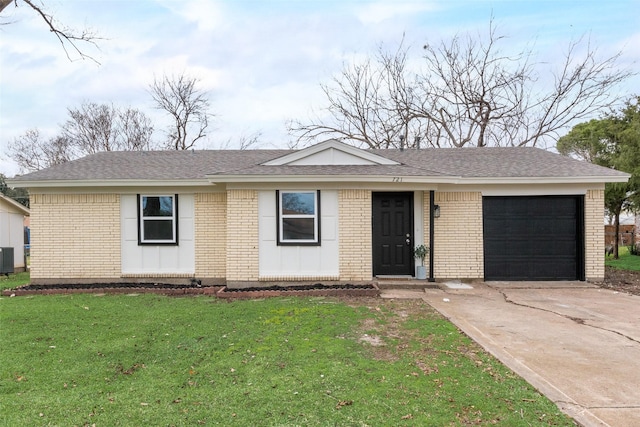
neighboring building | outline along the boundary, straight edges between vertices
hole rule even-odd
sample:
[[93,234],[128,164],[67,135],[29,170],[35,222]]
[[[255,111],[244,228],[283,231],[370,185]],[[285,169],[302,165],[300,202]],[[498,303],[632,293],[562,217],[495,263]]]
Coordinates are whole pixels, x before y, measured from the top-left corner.
[[224,283],[234,285],[289,281],[370,281],[377,276],[413,276],[415,264],[411,249],[422,242],[432,247],[430,279],[466,278],[492,280],[601,280],[604,275],[604,231],[602,225],[605,182],[626,182],[630,175],[538,149],[525,147],[403,150],[363,150],[331,140],[300,150],[104,152],[12,179],[11,185],[29,188],[31,209],[31,278],[33,283],[104,281],[187,281],[195,277],[207,284]]
[[[620,214],[619,220],[618,241],[618,246],[627,246],[638,243],[640,242],[640,232],[639,228],[640,222],[640,216],[630,212],[624,212]],[[608,222],[605,223],[605,245],[609,248],[615,245],[615,225],[613,225],[613,217],[607,217]]]
[[[25,217],[28,217],[30,213],[28,208],[10,198],[0,194],[0,248],[13,248],[13,268],[14,272],[25,271],[26,267],[25,250],[24,241],[25,231],[24,227]],[[1,260],[6,255],[0,254]]]

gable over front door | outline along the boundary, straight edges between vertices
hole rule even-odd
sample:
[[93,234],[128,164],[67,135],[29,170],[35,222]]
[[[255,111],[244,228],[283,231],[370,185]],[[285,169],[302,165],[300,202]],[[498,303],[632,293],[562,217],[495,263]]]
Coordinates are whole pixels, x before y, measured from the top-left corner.
[[372,197],[372,209],[373,269],[374,276],[391,275],[414,275],[414,266],[413,249],[414,243],[413,228],[413,192],[373,192]]

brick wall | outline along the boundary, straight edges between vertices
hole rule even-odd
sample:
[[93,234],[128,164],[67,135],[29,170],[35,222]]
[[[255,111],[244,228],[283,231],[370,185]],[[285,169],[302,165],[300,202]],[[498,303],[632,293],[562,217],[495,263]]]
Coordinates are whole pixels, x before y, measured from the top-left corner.
[[226,277],[227,223],[227,193],[197,193],[195,197],[195,255],[195,275],[199,278],[217,278],[222,279]]
[[121,266],[120,197],[116,194],[30,194],[31,216],[31,281],[38,284],[39,279],[76,279],[89,278],[116,279],[120,277]]
[[[430,192],[426,190],[423,194],[423,204],[422,208],[423,212],[423,241],[426,246],[429,246],[430,242]],[[425,259],[425,264],[428,272],[429,262],[429,258],[430,256],[429,253]],[[420,265],[420,259],[415,259],[416,265]],[[434,241],[435,239],[435,233],[434,235]],[[435,263],[435,258],[434,260],[434,265]],[[434,271],[435,269],[435,264],[434,266]]]
[[[440,206],[440,217],[434,219],[434,276],[437,280],[447,278],[484,278],[483,243],[482,198],[481,192],[435,192],[435,204]],[[428,217],[425,213],[425,229],[428,234]],[[428,197],[425,197],[425,208],[428,208]]]
[[258,281],[259,275],[259,255],[258,246],[259,242],[258,213],[258,193],[254,190],[227,190],[227,214],[226,273],[227,281]]
[[586,279],[590,281],[601,281],[604,277],[604,253],[605,243],[603,222],[604,214],[604,190],[588,190],[585,199],[585,271]]
[[357,281],[372,280],[372,243],[371,214],[372,204],[371,191],[365,190],[346,189],[338,191],[339,215],[339,241],[340,263],[340,279]]

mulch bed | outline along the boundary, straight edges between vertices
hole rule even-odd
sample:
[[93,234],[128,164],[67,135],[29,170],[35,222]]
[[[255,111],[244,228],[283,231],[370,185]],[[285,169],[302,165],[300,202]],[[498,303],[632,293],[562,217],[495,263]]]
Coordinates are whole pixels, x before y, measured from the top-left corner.
[[241,288],[230,288],[224,287],[215,295],[220,298],[238,299],[263,298],[281,296],[346,296],[369,297],[375,297],[379,296],[380,292],[377,286],[373,284],[367,284],[355,285],[351,284],[327,285],[318,283],[309,285],[276,286]]
[[181,285],[158,283],[95,283],[93,284],[61,285],[26,285],[2,291],[2,296],[15,296],[88,293],[101,294],[128,294],[151,293],[169,295],[209,295],[229,299],[239,299],[262,298],[280,296],[336,296],[375,297],[379,296],[379,290],[374,284],[355,285],[351,284],[325,285],[320,283],[309,285],[275,286],[243,288],[237,288],[233,289],[222,286]]
[[[2,296],[19,296],[41,294],[105,293],[113,294],[118,293],[151,293],[171,295],[214,295],[221,298],[234,299],[260,298],[289,295],[306,296],[333,296],[378,297],[381,291],[373,284],[355,285],[351,284],[331,285],[318,284],[295,286],[278,286],[243,288],[234,289],[220,286],[180,285],[157,283],[100,283],[98,284],[66,285],[26,285],[2,291]],[[600,287],[640,296],[640,271],[632,271],[622,270],[606,267],[605,279],[602,283],[597,283]]]
[[122,293],[129,294],[136,293],[152,293],[170,295],[196,295],[200,294],[213,295],[221,289],[221,286],[204,286],[196,284],[186,285],[182,285],[158,283],[95,283],[93,284],[61,285],[26,285],[3,291],[1,295],[8,296],[20,296],[40,294],[64,294],[87,293],[105,293],[109,294]]
[[597,285],[604,288],[636,295],[640,295],[640,271],[631,271],[612,268],[607,266],[605,274],[605,280]]

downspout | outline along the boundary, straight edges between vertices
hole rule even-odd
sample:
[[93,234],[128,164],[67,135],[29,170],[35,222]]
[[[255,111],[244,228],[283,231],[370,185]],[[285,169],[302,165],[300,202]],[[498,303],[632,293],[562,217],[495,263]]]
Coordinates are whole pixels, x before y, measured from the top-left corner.
[[434,210],[434,190],[430,190],[429,197],[429,260],[429,273],[428,282],[435,282],[434,273]]

